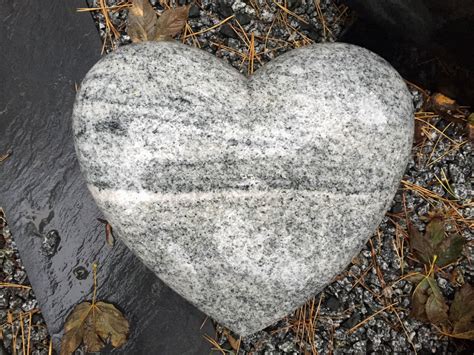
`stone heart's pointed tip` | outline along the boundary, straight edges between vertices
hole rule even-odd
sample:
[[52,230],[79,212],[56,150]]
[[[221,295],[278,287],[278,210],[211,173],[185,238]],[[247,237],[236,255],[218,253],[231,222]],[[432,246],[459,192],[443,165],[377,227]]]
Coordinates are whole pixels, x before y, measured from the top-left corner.
[[[249,318],[245,320],[241,320],[237,322],[227,321],[219,322],[217,319],[217,322],[236,335],[242,337],[242,338],[251,336],[271,326],[286,316],[286,313],[276,318],[273,313],[273,317],[261,317],[257,319],[249,317]],[[287,313],[290,314],[290,312]]]
[[233,333],[243,338],[246,337],[253,335],[264,329],[270,325],[260,326],[240,324],[238,325],[228,326],[227,329],[228,329]]

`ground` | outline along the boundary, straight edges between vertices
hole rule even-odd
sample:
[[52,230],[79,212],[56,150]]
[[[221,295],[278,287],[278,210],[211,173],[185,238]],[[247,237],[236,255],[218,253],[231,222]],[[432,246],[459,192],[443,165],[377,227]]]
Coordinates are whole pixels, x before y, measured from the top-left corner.
[[[472,143],[468,138],[465,119],[470,108],[459,107],[445,112],[432,104],[432,93],[411,83],[406,83],[412,92],[416,113],[417,132],[412,157],[390,209],[376,232],[359,255],[353,258],[351,265],[322,292],[293,314],[264,330],[241,340],[217,324],[217,334],[209,334],[209,340],[219,353],[259,354],[406,353],[459,353],[472,347],[472,343],[443,336],[435,325],[415,319],[410,313],[415,284],[405,279],[406,275],[417,271],[425,273],[425,268],[410,248],[410,234],[407,227],[409,223],[422,232],[426,229],[426,218],[431,211],[442,211],[446,224],[468,241],[459,260],[435,272],[435,280],[445,298],[450,301],[463,283],[474,284],[472,219],[473,215],[471,176]],[[351,18],[349,9],[335,1],[317,1],[293,0],[281,2],[254,0],[244,2],[239,0],[219,1],[204,0],[191,6],[189,20],[184,33],[177,39],[212,53],[226,61],[244,73],[250,74],[260,66],[283,52],[315,42],[336,41],[347,28]],[[21,332],[17,315],[13,323],[8,320],[8,312],[33,312],[33,334],[37,334],[38,353],[47,353],[48,343],[32,292],[29,288],[3,287],[0,291],[0,322],[5,345],[11,353],[12,328],[17,335],[17,350],[22,349]],[[104,54],[130,42],[126,32],[127,4],[116,1],[95,0],[89,2],[104,44]],[[0,245],[0,260],[3,264],[2,282],[27,285],[27,280],[8,232],[4,229],[5,245]],[[167,8],[186,3],[150,0],[159,14]],[[29,313],[25,313],[24,330],[28,329]]]
[[0,355],[15,353],[11,345],[16,344],[16,350],[18,354],[23,353],[29,353],[34,355],[47,354],[50,344],[48,333],[44,320],[38,307],[34,293],[29,284],[28,279],[20,258],[16,247],[9,230],[3,210],[0,207]]

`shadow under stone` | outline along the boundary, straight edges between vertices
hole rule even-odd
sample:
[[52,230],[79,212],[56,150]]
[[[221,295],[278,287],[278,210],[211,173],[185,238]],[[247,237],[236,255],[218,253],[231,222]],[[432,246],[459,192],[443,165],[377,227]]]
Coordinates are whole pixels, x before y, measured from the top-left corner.
[[101,216],[82,178],[75,155],[71,130],[71,113],[76,87],[88,70],[99,58],[102,45],[90,15],[77,13],[75,8],[87,6],[84,1],[44,1],[30,0],[16,1],[2,0],[0,4],[2,14],[0,48],[0,155],[11,149],[13,154],[0,165],[0,203],[4,208],[13,234],[54,343],[58,347],[65,319],[74,306],[92,295],[92,273],[83,270],[91,270],[94,262],[98,263],[98,298],[116,304],[130,321],[131,329],[129,340],[125,346],[113,353],[136,354],[209,354],[210,345],[202,338],[203,333],[213,334],[210,320],[200,329],[205,316],[166,286],[150,271],[118,240],[112,248],[106,244],[104,226],[96,219]]

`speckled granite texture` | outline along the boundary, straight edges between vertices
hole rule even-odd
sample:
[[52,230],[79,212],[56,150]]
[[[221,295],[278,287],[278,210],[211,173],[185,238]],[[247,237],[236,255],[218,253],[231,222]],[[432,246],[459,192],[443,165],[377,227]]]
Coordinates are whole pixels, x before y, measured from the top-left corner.
[[247,335],[261,329],[289,313],[319,291],[350,262],[376,228],[391,201],[408,159],[413,135],[413,109],[410,95],[402,79],[383,59],[364,49],[346,44],[319,44],[291,51],[270,62],[248,79],[207,52],[175,42],[127,45],[107,56],[94,66],[84,79],[74,107],[73,122],[77,155],[92,194],[119,237],[168,285],[214,319],[241,335]]

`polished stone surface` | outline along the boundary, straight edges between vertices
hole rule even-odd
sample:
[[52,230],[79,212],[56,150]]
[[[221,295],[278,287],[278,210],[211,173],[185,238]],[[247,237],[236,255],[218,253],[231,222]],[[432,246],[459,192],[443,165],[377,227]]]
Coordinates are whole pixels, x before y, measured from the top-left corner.
[[206,52],[175,42],[128,45],[105,57],[89,71],[78,94],[73,115],[73,127],[78,158],[92,195],[122,240],[168,285],[213,318],[241,335],[253,333],[286,315],[324,287],[336,275],[342,271],[374,231],[390,203],[409,157],[413,132],[413,110],[411,98],[403,80],[383,59],[362,48],[345,44],[319,44],[291,51],[270,62],[248,79],[226,64]]

